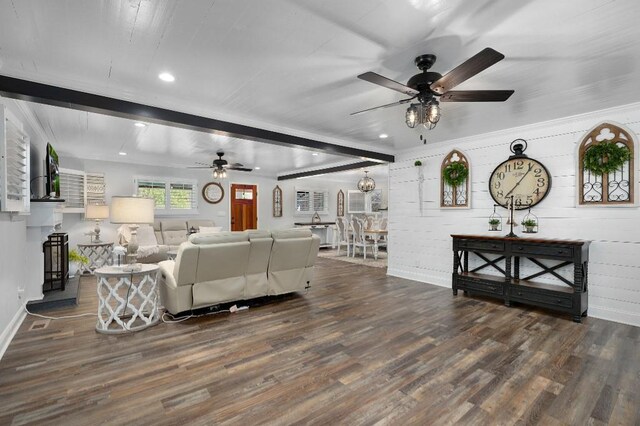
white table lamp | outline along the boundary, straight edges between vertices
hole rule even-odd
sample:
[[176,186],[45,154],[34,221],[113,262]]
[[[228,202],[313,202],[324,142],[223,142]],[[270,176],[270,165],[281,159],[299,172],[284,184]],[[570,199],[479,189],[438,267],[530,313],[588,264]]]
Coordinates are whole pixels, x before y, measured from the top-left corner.
[[90,204],[85,207],[85,219],[95,221],[95,227],[93,233],[95,240],[94,242],[98,243],[102,241],[100,241],[100,222],[105,219],[109,219],[109,206],[102,204]]
[[113,196],[111,202],[110,215],[112,224],[127,224],[131,232],[131,237],[127,249],[127,257],[132,265],[128,266],[130,270],[136,270],[137,250],[138,250],[137,233],[138,225],[143,224],[153,224],[155,203],[153,199],[131,196]]

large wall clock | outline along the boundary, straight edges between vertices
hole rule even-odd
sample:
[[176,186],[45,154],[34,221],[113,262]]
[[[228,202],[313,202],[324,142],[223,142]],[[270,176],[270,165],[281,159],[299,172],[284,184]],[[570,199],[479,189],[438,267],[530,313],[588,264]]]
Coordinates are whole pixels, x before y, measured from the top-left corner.
[[541,202],[549,192],[551,185],[551,176],[545,166],[538,161],[528,157],[524,152],[527,146],[523,139],[517,139],[511,143],[511,150],[513,154],[508,159],[497,166],[490,176],[489,185],[489,192],[496,203],[508,209],[513,198],[514,209],[521,210],[530,208]]
[[208,203],[213,204],[217,204],[223,199],[224,195],[224,190],[221,184],[217,182],[211,182],[206,184],[203,188],[202,193],[203,197]]

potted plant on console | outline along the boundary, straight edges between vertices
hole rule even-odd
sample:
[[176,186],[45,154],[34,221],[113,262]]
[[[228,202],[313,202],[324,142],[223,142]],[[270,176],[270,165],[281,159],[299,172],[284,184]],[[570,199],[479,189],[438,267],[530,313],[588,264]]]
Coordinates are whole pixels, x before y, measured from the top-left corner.
[[533,219],[524,219],[521,224],[525,227],[525,232],[530,233],[536,233],[535,229],[537,225],[537,221]]

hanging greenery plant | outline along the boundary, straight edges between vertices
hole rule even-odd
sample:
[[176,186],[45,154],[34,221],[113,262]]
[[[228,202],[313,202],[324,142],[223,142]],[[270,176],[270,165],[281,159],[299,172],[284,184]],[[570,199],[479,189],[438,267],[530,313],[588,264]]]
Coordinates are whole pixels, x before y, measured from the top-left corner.
[[443,170],[443,180],[450,186],[458,186],[464,182],[468,176],[468,169],[466,165],[461,162],[452,162],[446,166]]
[[416,160],[414,163],[414,166],[418,166],[416,167],[422,166],[422,162],[420,160]]
[[630,160],[630,152],[626,147],[617,145],[615,142],[602,142],[587,149],[584,154],[584,168],[595,174],[602,175],[606,175],[620,169],[626,161]]

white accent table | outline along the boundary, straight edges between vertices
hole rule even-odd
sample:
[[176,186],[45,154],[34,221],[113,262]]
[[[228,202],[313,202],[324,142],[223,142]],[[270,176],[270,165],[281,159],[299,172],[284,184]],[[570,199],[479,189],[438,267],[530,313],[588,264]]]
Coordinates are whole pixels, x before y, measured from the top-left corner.
[[154,264],[142,264],[140,271],[125,272],[122,267],[108,266],[96,269],[94,273],[97,279],[97,293],[99,298],[96,331],[107,334],[114,334],[138,331],[157,324],[160,318],[158,307],[159,299],[157,284],[158,266]]
[[95,242],[93,243],[78,243],[77,246],[80,254],[88,258],[89,259],[89,263],[85,265],[81,265],[79,269],[79,273],[82,274],[86,273],[93,274],[96,269],[107,265],[111,265],[112,261],[112,255],[114,243],[112,242]]

